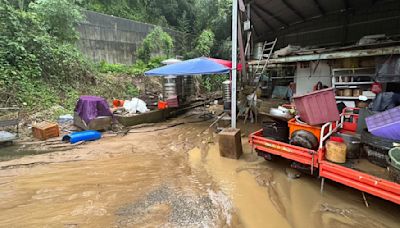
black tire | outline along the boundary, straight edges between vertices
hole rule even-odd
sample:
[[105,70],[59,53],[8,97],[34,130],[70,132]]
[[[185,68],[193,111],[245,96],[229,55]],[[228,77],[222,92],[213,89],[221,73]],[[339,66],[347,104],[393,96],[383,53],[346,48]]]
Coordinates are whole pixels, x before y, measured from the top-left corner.
[[300,130],[293,132],[291,136],[290,144],[302,147],[309,149],[314,149],[318,148],[318,139],[311,133],[307,131],[303,130]]
[[361,143],[370,147],[374,148],[378,151],[386,151],[386,152],[392,148],[393,148],[393,143],[400,143],[399,141],[397,141],[385,138],[378,137],[373,135],[365,129],[364,129],[361,134]]
[[374,148],[367,145],[364,146],[364,151],[365,151],[367,156],[367,160],[374,164],[384,168],[388,167],[390,165],[387,161],[387,160],[389,157],[387,151],[386,152],[381,150],[377,150]]
[[257,155],[264,158],[265,160],[270,161],[275,160],[273,159],[277,156],[263,151],[255,149],[257,150],[255,150],[257,154]]
[[363,148],[367,155],[367,159],[372,163],[385,168],[389,166],[388,162],[387,161],[388,155],[388,151],[394,147],[392,143],[400,143],[397,141],[385,138],[378,137],[373,135],[365,129],[361,134],[361,142],[364,146]]

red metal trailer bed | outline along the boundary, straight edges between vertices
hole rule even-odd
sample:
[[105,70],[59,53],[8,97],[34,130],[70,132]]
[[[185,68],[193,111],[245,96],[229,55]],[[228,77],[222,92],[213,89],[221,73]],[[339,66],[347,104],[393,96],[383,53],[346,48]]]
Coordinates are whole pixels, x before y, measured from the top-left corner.
[[[322,127],[330,129],[328,133],[323,134],[324,129],[321,132],[321,138],[318,151],[311,150],[270,139],[264,138],[262,133],[262,129],[249,135],[249,141],[253,149],[257,150],[260,153],[267,153],[283,157],[287,159],[311,166],[311,172],[313,172],[314,168],[318,168],[321,179],[321,192],[323,188],[325,178],[348,186],[381,198],[400,204],[400,184],[357,170],[327,161],[325,157],[324,141],[329,138],[332,133],[339,131],[351,132],[355,130],[358,115],[353,113],[348,113],[349,109],[347,109],[342,112],[340,122],[336,123],[336,128],[334,123],[327,123]],[[350,122],[346,122],[345,119],[350,116],[352,117]]]

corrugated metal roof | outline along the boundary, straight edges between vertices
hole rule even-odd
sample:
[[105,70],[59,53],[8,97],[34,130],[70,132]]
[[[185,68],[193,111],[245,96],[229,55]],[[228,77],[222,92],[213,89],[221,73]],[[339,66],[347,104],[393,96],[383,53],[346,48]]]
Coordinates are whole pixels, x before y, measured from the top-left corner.
[[[311,37],[319,34],[305,34],[309,30],[315,30],[327,28],[333,28],[329,33],[326,32],[320,33],[326,38],[327,42],[336,42],[330,36],[337,35],[337,42],[349,42],[346,29],[334,28],[333,27],[345,27],[347,23],[354,23],[358,21],[371,21],[386,17],[385,12],[396,10],[400,11],[400,0],[250,0],[245,2],[251,4],[251,20],[256,36],[256,40],[264,40],[276,36],[291,35],[303,32],[302,39],[316,39]],[[355,28],[360,35],[373,34],[377,31],[381,31],[380,24],[375,23],[376,30],[371,29],[368,25],[361,27],[361,32],[359,27]],[[395,30],[388,33],[399,33],[398,30],[399,25],[395,25],[395,28],[389,28]],[[293,38],[288,38],[286,42],[293,42]],[[343,39],[342,35],[346,36]],[[354,38],[354,36],[349,37]]]

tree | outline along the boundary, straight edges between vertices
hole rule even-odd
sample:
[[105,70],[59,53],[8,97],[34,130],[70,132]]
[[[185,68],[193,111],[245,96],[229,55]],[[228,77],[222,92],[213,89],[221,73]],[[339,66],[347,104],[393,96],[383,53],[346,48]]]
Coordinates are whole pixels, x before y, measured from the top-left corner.
[[154,28],[152,32],[148,34],[137,51],[137,55],[139,59],[144,61],[147,62],[151,59],[152,55],[164,56],[168,57],[172,54],[174,46],[173,42],[173,38],[167,33],[163,31],[164,30],[160,27],[158,26]]
[[[14,5],[9,4],[6,0],[0,0],[0,99],[0,106],[25,102],[30,106],[39,105],[44,107],[53,105],[59,98],[56,94],[67,93],[69,89],[78,87],[86,80],[91,80],[88,73],[90,66],[80,53],[72,44],[61,42],[57,39],[49,35],[43,21],[34,13],[16,9]],[[68,89],[66,85],[70,86]]]
[[210,30],[206,29],[200,35],[197,40],[195,50],[197,53],[198,54],[204,56],[210,56],[211,50],[213,46],[215,41],[215,37],[214,33]]
[[191,28],[189,19],[187,18],[187,14],[185,10],[182,14],[181,18],[178,21],[178,29],[181,33],[178,37],[178,44],[179,46],[177,48],[178,52],[180,55],[184,55],[187,50],[190,50],[191,44],[191,36],[190,34]]
[[79,7],[71,1],[65,0],[37,0],[37,1],[30,3],[29,7],[33,12],[37,14],[44,23],[48,32],[52,36],[57,37],[60,41],[67,42],[72,42],[78,39],[78,34],[75,28],[77,24],[83,20],[83,16]]

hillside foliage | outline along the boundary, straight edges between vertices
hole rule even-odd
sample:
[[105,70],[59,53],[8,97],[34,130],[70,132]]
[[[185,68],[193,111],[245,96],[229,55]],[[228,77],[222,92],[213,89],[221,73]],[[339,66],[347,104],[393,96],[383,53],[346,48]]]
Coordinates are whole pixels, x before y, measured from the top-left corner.
[[[27,110],[43,109],[59,104],[71,109],[79,95],[85,94],[98,95],[110,98],[115,97],[127,97],[137,95],[138,90],[133,82],[134,77],[141,77],[144,71],[159,66],[164,57],[172,57],[176,54],[187,57],[210,56],[224,58],[230,58],[224,55],[221,48],[230,49],[226,42],[229,38],[230,8],[230,0],[77,0],[0,0],[0,106],[10,106],[15,105],[24,106]],[[110,64],[103,62],[96,64],[86,59],[74,45],[79,37],[75,29],[78,23],[85,20],[81,9],[86,9],[126,18],[159,25],[145,39],[137,52],[139,61],[131,66]],[[182,36],[174,40],[160,28],[166,27],[184,32]],[[207,87],[211,88],[210,80],[204,80]]]

